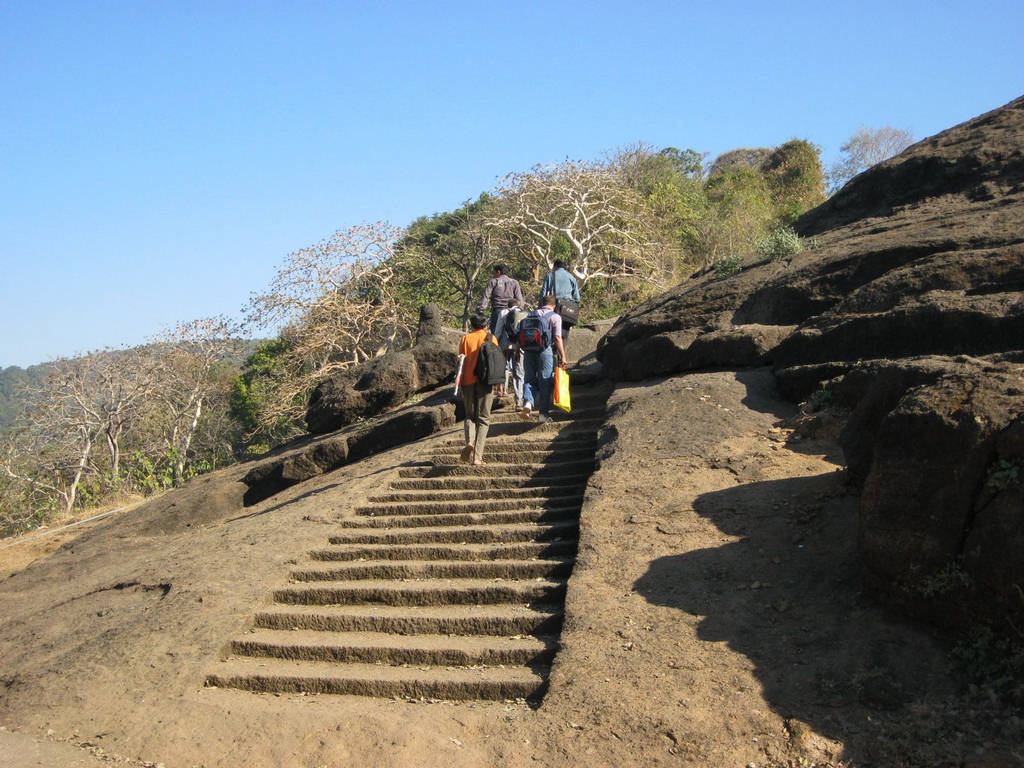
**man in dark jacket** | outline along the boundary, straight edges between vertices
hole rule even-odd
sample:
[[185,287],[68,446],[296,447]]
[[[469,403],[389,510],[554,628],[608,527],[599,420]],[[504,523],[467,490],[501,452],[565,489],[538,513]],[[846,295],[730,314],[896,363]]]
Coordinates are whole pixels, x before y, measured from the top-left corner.
[[494,276],[488,283],[487,287],[478,307],[479,312],[485,312],[489,304],[491,309],[489,326],[491,331],[494,332],[500,312],[511,307],[525,308],[525,302],[520,285],[517,280],[507,275],[504,264],[497,264],[494,269]]

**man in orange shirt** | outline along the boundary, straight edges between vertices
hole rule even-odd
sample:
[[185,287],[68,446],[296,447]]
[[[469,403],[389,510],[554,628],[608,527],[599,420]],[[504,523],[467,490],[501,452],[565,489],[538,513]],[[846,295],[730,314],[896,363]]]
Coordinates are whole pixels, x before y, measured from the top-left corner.
[[459,354],[465,356],[459,383],[463,394],[465,409],[464,431],[465,435],[465,445],[461,453],[461,460],[479,466],[485,463],[482,459],[490,421],[489,420],[494,393],[492,387],[477,381],[475,370],[480,348],[487,340],[489,335],[491,343],[498,345],[498,341],[487,328],[487,318],[479,311],[470,318],[471,331],[463,336],[459,345]]

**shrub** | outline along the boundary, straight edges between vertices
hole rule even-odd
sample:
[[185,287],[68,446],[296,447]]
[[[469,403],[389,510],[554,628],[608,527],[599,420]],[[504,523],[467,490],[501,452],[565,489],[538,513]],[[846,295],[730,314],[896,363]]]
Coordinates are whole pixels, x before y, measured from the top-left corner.
[[766,236],[758,239],[755,244],[755,252],[764,259],[771,261],[777,261],[800,252],[805,248],[801,239],[791,227],[783,226],[774,230]]
[[807,402],[807,410],[812,413],[817,412],[826,408],[832,403],[832,394],[831,390],[820,388],[811,395]]
[[742,262],[742,257],[738,254],[731,254],[720,258],[714,262],[715,273],[717,277],[727,277],[739,272]]

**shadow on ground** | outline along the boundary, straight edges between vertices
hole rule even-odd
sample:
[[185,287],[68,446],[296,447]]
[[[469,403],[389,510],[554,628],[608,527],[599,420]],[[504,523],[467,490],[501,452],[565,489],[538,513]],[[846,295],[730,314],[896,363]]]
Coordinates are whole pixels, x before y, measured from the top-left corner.
[[876,759],[900,749],[881,740],[934,739],[934,734],[919,732],[905,715],[921,708],[930,697],[950,694],[948,678],[935,671],[947,665],[948,647],[919,628],[889,618],[861,592],[856,550],[857,499],[845,489],[840,472],[822,475],[751,483],[697,497],[693,508],[726,533],[743,539],[725,545],[656,559],[634,586],[649,602],[699,616],[698,637],[707,642],[724,642],[754,662],[765,700],[780,716],[802,721],[821,734],[845,743],[851,760]]

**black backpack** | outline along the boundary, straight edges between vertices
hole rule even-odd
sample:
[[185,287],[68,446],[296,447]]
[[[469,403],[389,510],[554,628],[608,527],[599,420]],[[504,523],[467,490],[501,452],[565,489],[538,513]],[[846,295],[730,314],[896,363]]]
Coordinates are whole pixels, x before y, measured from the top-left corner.
[[505,357],[499,347],[491,341],[493,335],[488,332],[483,343],[479,349],[474,374],[478,382],[486,386],[492,386],[505,383]]

